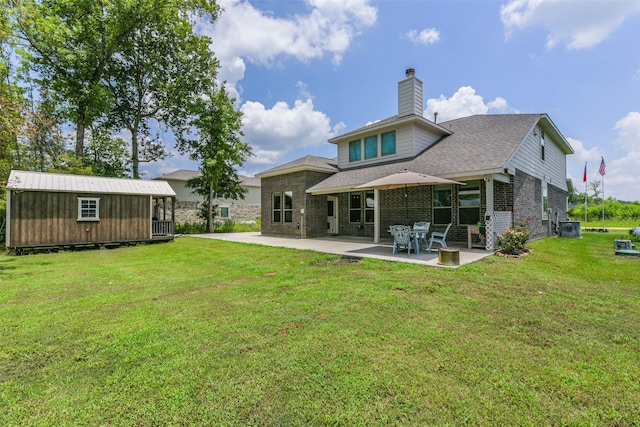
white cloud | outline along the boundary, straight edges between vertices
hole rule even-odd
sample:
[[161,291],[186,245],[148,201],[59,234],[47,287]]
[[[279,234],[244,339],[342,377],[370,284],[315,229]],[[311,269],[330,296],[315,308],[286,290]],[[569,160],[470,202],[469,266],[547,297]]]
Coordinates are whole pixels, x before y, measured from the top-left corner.
[[[579,191],[584,192],[583,176],[584,166],[587,161],[587,182],[602,179],[598,172],[602,155],[606,163],[605,186],[605,197],[614,197],[619,200],[630,201],[640,201],[640,182],[637,171],[640,170],[640,112],[630,112],[615,124],[614,129],[618,131],[618,138],[604,150],[597,147],[587,149],[581,141],[571,138],[567,138],[576,153],[568,157],[567,164],[568,174],[574,183],[575,188]],[[617,151],[613,146],[620,147]]]
[[415,30],[411,30],[405,34],[406,38],[416,44],[428,45],[436,43],[440,40],[440,32],[434,28],[431,28],[420,31],[419,33]]
[[363,30],[375,24],[377,17],[377,9],[369,5],[369,0],[307,0],[310,11],[307,15],[295,15],[286,18],[274,17],[271,13],[257,9],[249,1],[237,0],[224,0],[220,2],[223,12],[214,25],[201,22],[199,30],[213,38],[212,48],[221,64],[220,79],[227,80],[230,85],[234,85],[244,77],[245,67],[244,60],[267,66],[275,66],[279,56],[291,56],[304,62],[330,54],[334,63],[339,64],[354,38]]
[[513,113],[517,111],[508,106],[507,102],[504,98],[498,97],[485,104],[483,97],[477,94],[475,90],[469,86],[459,87],[458,91],[449,98],[443,95],[436,99],[429,99],[426,104],[427,108],[424,113],[425,118],[433,119],[435,111],[438,113],[436,121],[441,122],[478,114]]
[[640,2],[624,0],[597,0],[583,1],[553,0],[511,0],[505,5],[501,6],[501,17],[507,37],[512,36],[515,31],[531,27],[545,27],[548,32],[546,46],[550,49],[558,45],[564,45],[569,49],[588,49],[600,43],[619,27],[628,16],[640,12]]
[[332,127],[328,116],[321,112],[314,110],[313,102],[310,98],[305,100],[297,100],[292,107],[284,102],[276,102],[270,110],[261,103],[250,101],[245,102],[241,108],[243,115],[243,131],[245,135],[244,139],[254,147],[254,158],[250,162],[262,164],[272,164],[276,162],[292,149],[326,144],[327,140],[336,135],[344,128],[344,124],[340,123]]
[[616,145],[627,150],[632,151],[640,152],[640,112],[630,112],[622,119],[617,122],[614,129],[618,131],[618,138],[615,142]]

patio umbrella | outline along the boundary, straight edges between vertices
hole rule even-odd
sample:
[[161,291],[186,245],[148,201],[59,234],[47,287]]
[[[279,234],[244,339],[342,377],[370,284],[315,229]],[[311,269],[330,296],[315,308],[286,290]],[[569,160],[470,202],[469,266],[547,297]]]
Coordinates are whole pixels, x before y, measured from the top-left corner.
[[406,218],[408,222],[408,199],[406,189],[406,187],[427,185],[446,184],[458,184],[465,185],[464,183],[435,176],[415,172],[404,169],[403,171],[397,172],[369,182],[354,187],[360,189],[372,189],[387,190],[401,188],[405,188],[405,198]]

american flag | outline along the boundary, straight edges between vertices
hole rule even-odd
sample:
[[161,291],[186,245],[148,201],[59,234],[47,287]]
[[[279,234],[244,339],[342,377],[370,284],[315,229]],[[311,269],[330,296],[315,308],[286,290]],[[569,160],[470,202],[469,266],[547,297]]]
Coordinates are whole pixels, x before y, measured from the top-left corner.
[[601,176],[604,176],[605,174],[606,169],[606,165],[604,160],[602,156],[602,158],[601,163],[599,168],[599,172]]

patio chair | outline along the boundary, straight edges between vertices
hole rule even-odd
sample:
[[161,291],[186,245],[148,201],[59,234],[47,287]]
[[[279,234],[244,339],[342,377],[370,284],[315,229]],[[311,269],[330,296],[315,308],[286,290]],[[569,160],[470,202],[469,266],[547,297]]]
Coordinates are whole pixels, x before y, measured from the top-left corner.
[[449,223],[446,228],[444,232],[432,232],[428,245],[428,253],[431,253],[431,251],[433,243],[438,243],[444,248],[448,247],[447,246],[446,240],[447,234],[450,229],[453,223]]
[[413,226],[413,230],[416,238],[419,245],[423,247],[427,246],[428,242],[427,241],[427,237],[431,222],[416,222]]
[[390,228],[390,232],[394,239],[393,248],[393,255],[395,255],[397,251],[400,247],[406,247],[408,251],[408,255],[410,256],[411,250],[411,246],[415,243],[415,251],[419,253],[416,240],[411,238],[411,230],[409,226],[405,225],[392,225]]

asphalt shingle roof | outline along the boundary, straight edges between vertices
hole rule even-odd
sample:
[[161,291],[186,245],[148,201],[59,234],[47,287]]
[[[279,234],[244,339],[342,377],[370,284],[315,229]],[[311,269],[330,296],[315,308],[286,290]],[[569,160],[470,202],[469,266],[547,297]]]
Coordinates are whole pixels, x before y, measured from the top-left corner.
[[308,190],[310,192],[320,192],[338,189],[352,188],[370,181],[405,169],[420,173],[455,179],[456,177],[470,174],[475,171],[498,170],[503,168],[526,136],[544,115],[540,114],[507,114],[505,115],[477,115],[439,123],[441,127],[452,132],[415,157],[396,162],[342,170]]
[[[183,181],[185,182],[191,179],[201,176],[201,172],[197,171],[189,170],[177,170],[153,179],[156,180],[162,180]],[[240,181],[241,179],[243,185],[251,187],[261,187],[261,182],[260,178],[254,177],[250,177],[239,175]]]

